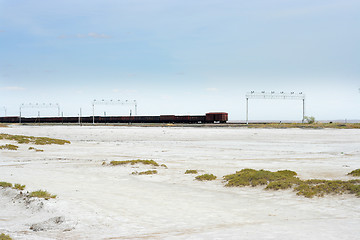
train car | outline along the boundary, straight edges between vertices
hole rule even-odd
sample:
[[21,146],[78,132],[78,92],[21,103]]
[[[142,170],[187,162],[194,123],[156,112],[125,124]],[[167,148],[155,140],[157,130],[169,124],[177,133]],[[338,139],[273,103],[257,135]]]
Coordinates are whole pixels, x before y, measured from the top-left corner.
[[222,123],[226,123],[228,120],[228,113],[224,112],[213,112],[209,113],[206,113],[206,123],[213,123],[217,122]]
[[175,115],[160,115],[160,122],[163,123],[175,123],[176,119],[175,121]]
[[70,123],[78,123],[79,121],[82,123],[141,123],[225,123],[228,119],[228,113],[222,112],[211,112],[204,115],[171,115],[149,116],[85,116],[80,118],[78,117],[21,117],[21,119],[18,117],[0,117],[0,122],[5,123]]
[[0,122],[3,123],[18,123],[19,121],[19,117],[15,116],[11,116],[7,117],[0,117]]

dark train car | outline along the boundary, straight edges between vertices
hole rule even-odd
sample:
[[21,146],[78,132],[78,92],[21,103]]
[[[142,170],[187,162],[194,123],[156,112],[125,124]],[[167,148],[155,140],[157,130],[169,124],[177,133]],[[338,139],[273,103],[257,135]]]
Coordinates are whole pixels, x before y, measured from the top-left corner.
[[11,116],[7,117],[0,117],[0,122],[3,123],[18,123],[19,121],[19,117],[15,116]]
[[205,121],[205,116],[200,116],[200,115],[198,116],[184,115],[182,116],[175,116],[175,121],[173,122],[178,123],[204,123]]
[[133,116],[134,120],[131,122],[136,123],[160,123],[160,116]]
[[204,115],[199,115],[197,116],[189,116],[189,121],[192,123],[205,123],[206,119]]
[[174,123],[190,123],[190,116],[186,115],[182,115],[184,116],[174,116]]
[[160,115],[160,122],[165,123],[174,123],[175,121],[175,115]]
[[213,112],[209,113],[206,113],[206,122],[208,123],[212,123],[216,122],[225,123],[228,121],[228,113],[224,112]]
[[40,118],[39,121],[45,123],[60,123],[62,122],[62,118],[60,117],[42,117],[44,118]]
[[[93,123],[93,121],[96,123],[217,123],[215,122],[226,123],[228,120],[228,113],[222,112],[212,112],[205,115],[182,115],[178,116],[174,115],[147,116],[87,116],[81,117],[80,122],[83,123]],[[67,123],[79,123],[79,117],[22,117],[20,122],[20,117],[0,117],[0,122],[7,123]]]
[[62,117],[62,123],[76,123],[80,120],[79,119],[78,117]]

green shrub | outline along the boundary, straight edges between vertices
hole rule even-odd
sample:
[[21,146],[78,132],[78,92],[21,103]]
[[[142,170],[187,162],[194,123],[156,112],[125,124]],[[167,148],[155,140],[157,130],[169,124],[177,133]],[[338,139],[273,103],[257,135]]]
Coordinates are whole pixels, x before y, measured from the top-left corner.
[[315,123],[315,117],[311,116],[310,117],[306,116],[305,115],[304,119],[308,124],[312,124]]
[[305,184],[301,184],[294,188],[296,189],[293,190],[297,191],[297,195],[301,195],[308,198],[311,198],[316,195],[316,193],[313,188],[309,185],[304,183]]
[[269,183],[265,189],[268,190],[282,190],[287,189],[292,187],[294,185],[290,182],[285,180],[281,180],[279,181],[274,181]]
[[360,197],[360,185],[356,185],[352,184],[353,185],[349,185],[348,189],[351,194],[354,194],[358,197]]
[[59,145],[70,144],[70,141],[59,139],[50,138],[44,137],[36,137],[34,143],[34,144],[39,145],[58,144],[56,145]]
[[16,150],[18,149],[18,146],[10,144],[5,144],[7,145],[1,145],[0,148],[1,149]]
[[266,185],[265,190],[277,190],[293,188],[297,195],[303,196],[309,198],[316,196],[320,197],[331,194],[343,194],[345,193],[354,194],[360,198],[360,179],[355,179],[347,181],[335,180],[327,180],[317,179],[301,180],[296,177],[296,172],[284,170],[273,172],[262,170],[244,169],[233,174],[224,176],[224,180],[227,181],[226,186],[230,187],[239,186],[251,186]]
[[51,198],[56,198],[56,195],[52,195],[46,191],[40,190],[36,191],[31,192],[29,196],[32,197],[43,198],[47,200]]
[[302,184],[295,188],[295,191],[298,191],[297,195],[302,195],[306,197],[311,197],[315,196],[322,197],[325,195],[334,194],[340,195],[339,194],[349,193],[354,194],[358,196],[359,190],[359,185],[355,185],[349,182],[350,181],[332,180],[326,180],[325,182],[318,184],[314,185],[306,184],[307,183]]
[[215,175],[211,174],[204,174],[202,175],[196,176],[195,179],[199,181],[211,181],[216,179],[217,177]]
[[13,188],[14,189],[20,190],[24,190],[26,186],[24,185],[19,184],[15,184]]
[[[296,177],[297,173],[289,170],[281,170],[276,172],[272,172],[264,170],[244,169],[240,171],[238,171],[234,174],[224,176],[224,180],[228,182],[225,186],[229,187],[240,186],[251,186],[266,185],[270,182],[278,181],[282,181],[282,185],[284,185],[284,182],[289,182],[290,184],[294,184],[300,180]],[[274,185],[270,187],[275,187]]]
[[37,152],[42,152],[45,150],[35,148],[33,147],[29,147],[28,150],[35,150]]
[[38,145],[54,144],[63,145],[67,143],[68,144],[70,144],[70,141],[59,139],[50,138],[44,137],[36,137],[30,136],[16,135],[4,134],[0,134],[0,140],[3,139],[16,141],[20,144],[27,144],[32,143]]
[[2,233],[0,235],[0,240],[12,240],[12,238],[8,235],[4,235],[6,234]]
[[351,171],[353,172],[348,173],[348,175],[356,176],[360,176],[360,169],[356,169],[356,170]]
[[12,187],[12,183],[4,182],[0,182],[0,187],[7,188],[8,187]]
[[140,164],[140,163],[146,165],[160,166],[159,165],[159,164],[153,160],[143,160],[137,159],[139,160],[134,160],[118,161],[111,161],[110,164],[114,166],[118,165],[122,165],[131,164],[131,165]]
[[159,173],[156,171],[158,170],[147,170],[149,171],[139,172],[132,172],[133,175],[151,175]]
[[196,170],[187,170],[186,169],[185,174],[196,174],[199,172]]

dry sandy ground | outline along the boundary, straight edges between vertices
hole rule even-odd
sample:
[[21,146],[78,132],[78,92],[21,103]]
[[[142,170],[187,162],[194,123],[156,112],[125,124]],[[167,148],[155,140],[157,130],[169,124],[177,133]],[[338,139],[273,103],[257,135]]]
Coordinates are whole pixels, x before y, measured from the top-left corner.
[[[297,196],[293,191],[266,191],[261,188],[226,188],[220,177],[245,168],[274,170],[289,169],[297,172],[301,178],[351,179],[345,174],[360,167],[360,130],[348,130],[326,129],[319,130],[297,129],[198,128],[191,128],[76,126],[12,126],[8,128],[0,128],[1,133],[43,136],[70,140],[72,144],[63,146],[55,145],[39,146],[44,152],[29,151],[28,147],[33,145],[22,144],[18,151],[0,150],[0,181],[25,184],[27,191],[45,189],[59,197],[47,201],[23,199],[14,189],[0,190],[0,233],[10,234],[14,239],[328,239],[359,239],[360,213],[360,199],[352,195],[332,196],[310,199]],[[144,166],[102,166],[102,161],[152,159],[161,164],[166,164],[169,168],[157,167],[159,175],[145,176],[131,175],[131,172],[152,169]],[[183,174],[188,169],[198,169],[218,176],[218,180],[210,182],[194,181],[194,175]],[[0,145],[11,142],[1,140]]]

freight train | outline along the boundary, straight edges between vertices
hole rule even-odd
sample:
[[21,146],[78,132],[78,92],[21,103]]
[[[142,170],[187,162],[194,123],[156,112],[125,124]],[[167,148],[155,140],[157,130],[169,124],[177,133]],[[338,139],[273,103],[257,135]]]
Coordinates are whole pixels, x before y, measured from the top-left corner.
[[211,112],[204,115],[171,115],[149,116],[87,116],[79,118],[80,117],[16,117],[0,117],[0,122],[3,123],[80,123],[78,122],[85,123],[226,123],[228,120],[228,113],[224,112]]

